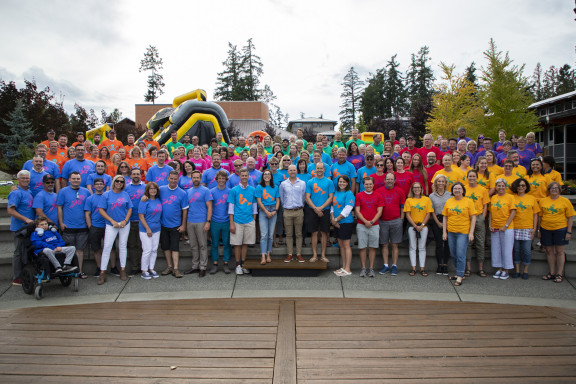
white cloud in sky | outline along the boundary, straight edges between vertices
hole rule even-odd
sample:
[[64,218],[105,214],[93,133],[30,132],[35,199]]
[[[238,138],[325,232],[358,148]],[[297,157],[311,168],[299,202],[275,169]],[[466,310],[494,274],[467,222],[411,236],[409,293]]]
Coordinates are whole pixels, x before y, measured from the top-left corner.
[[494,38],[499,49],[508,52],[516,64],[526,64],[525,75],[531,75],[537,61],[545,68],[553,65],[574,64],[574,18],[572,2],[557,0],[472,1],[468,0],[410,1],[345,0],[193,1],[52,1],[46,2],[5,0],[0,5],[0,53],[0,78],[5,81],[15,81],[20,85],[34,77],[40,87],[49,86],[58,95],[62,93],[68,109],[76,102],[87,108],[110,110],[118,106],[126,117],[134,117],[134,104],[143,103],[147,74],[137,72],[147,45],[156,45],[164,62],[165,93],[157,102],[170,103],[175,96],[197,88],[206,89],[209,99],[213,97],[217,73],[222,71],[229,41],[241,48],[251,37],[264,64],[263,84],[269,84],[278,98],[276,103],[294,119],[303,111],[307,115],[338,119],[342,79],[350,66],[354,66],[362,78],[384,66],[393,54],[397,54],[402,70],[406,70],[411,54],[428,44],[433,67],[437,74],[440,61],[456,64],[459,73],[474,60],[480,68],[484,63],[482,52],[487,49],[490,38]]

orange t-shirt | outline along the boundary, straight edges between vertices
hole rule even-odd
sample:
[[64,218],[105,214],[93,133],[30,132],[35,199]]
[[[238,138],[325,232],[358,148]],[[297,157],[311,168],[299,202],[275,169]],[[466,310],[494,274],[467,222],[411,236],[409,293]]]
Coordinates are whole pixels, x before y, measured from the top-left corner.
[[46,159],[53,162],[59,167],[60,171],[62,171],[62,168],[67,159],[58,154],[54,155],[52,155],[49,151],[46,156]]
[[158,150],[159,149],[161,148],[158,142],[154,140],[149,140],[151,141],[145,140],[142,141],[146,144],[146,148],[147,152],[149,150],[151,146],[155,146]]
[[113,140],[108,139],[104,141],[99,145],[99,149],[105,146],[109,149],[111,155],[117,153],[120,148],[123,148],[123,144],[118,140],[117,139]]

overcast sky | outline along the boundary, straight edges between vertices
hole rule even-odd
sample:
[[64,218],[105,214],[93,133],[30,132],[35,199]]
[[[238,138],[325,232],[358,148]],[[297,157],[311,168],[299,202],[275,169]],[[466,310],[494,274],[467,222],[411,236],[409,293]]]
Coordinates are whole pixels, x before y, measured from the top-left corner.
[[222,71],[229,41],[241,47],[251,37],[264,65],[263,85],[268,83],[278,98],[276,103],[295,120],[303,111],[307,117],[323,116],[338,121],[342,78],[353,65],[363,79],[385,64],[395,54],[405,72],[411,55],[425,45],[429,46],[433,69],[439,74],[438,65],[441,61],[455,65],[459,73],[474,60],[478,67],[485,65],[482,52],[487,49],[490,38],[494,38],[499,49],[508,52],[516,64],[526,64],[526,75],[531,75],[537,62],[546,68],[567,63],[574,68],[576,35],[572,0],[435,0],[390,1],[386,0],[268,0],[147,1],[117,0],[47,1],[1,0],[0,5],[0,79],[23,85],[23,79],[34,79],[41,87],[49,86],[71,112],[74,103],[97,110],[119,108],[125,117],[134,118],[134,104],[143,103],[147,74],[137,72],[147,45],[156,45],[164,62],[165,93],[157,102],[170,104],[175,96],[199,88],[207,91],[209,100],[213,99],[217,73]]

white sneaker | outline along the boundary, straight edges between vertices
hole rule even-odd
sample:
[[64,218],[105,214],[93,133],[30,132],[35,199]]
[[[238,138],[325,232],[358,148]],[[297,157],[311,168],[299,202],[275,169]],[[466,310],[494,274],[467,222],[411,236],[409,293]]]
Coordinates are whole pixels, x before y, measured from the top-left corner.
[[502,274],[502,272],[503,271],[499,270],[493,275],[493,278],[498,279],[499,279]]
[[242,272],[245,274],[250,274],[250,271],[247,269],[243,267],[242,268]]
[[244,274],[242,266],[238,265],[237,264],[235,271],[236,274],[238,275],[242,275]]
[[503,280],[505,280],[509,278],[509,274],[507,272],[503,271],[500,276],[499,278]]
[[367,273],[366,268],[362,268],[360,273],[360,277],[366,277],[367,275]]

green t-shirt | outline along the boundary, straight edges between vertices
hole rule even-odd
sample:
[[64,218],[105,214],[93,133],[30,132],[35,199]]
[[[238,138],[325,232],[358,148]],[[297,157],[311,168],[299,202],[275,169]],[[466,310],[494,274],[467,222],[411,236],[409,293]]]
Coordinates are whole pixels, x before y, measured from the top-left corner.
[[345,147],[345,144],[341,141],[333,141],[330,146],[333,147],[335,146],[339,148],[344,147]]
[[271,147],[264,147],[265,152],[268,154],[272,154],[273,146],[269,146]]
[[248,146],[242,147],[238,146],[235,148],[235,152],[238,156],[243,150],[245,150],[249,151],[249,147]]
[[187,155],[188,151],[194,147],[191,143],[187,144],[181,143],[181,147],[182,146],[185,148],[186,152]]
[[171,141],[169,141],[166,145],[167,148],[169,152],[170,156],[172,156],[172,154],[175,148],[181,147],[185,147],[184,146],[182,143],[178,142],[175,143]]
[[307,140],[306,140],[302,138],[303,139],[296,139],[298,140],[302,140],[303,142],[303,148],[306,148],[308,143]]
[[370,146],[372,146],[378,154],[382,154],[384,149],[384,146],[382,142],[381,141],[379,145],[375,145],[373,142]]
[[357,146],[361,146],[359,145],[364,144],[366,143],[362,140],[358,139],[354,140],[351,139],[346,142],[346,148],[348,148],[348,146],[349,146],[351,142],[355,142]]

